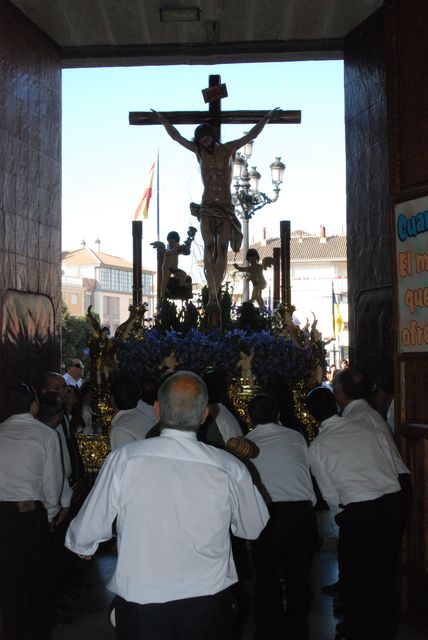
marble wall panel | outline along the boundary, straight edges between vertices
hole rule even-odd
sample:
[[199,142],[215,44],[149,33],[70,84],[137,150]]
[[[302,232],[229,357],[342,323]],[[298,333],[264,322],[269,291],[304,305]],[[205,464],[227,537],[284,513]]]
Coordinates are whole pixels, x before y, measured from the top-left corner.
[[[55,334],[59,332],[61,237],[61,63],[59,49],[7,0],[0,0],[0,245],[0,327],[3,326],[2,306],[9,290],[16,289],[28,297],[29,305],[34,304],[34,295],[51,301]],[[6,344],[0,339],[0,360],[6,364],[0,368],[0,418],[4,409],[4,387],[13,380],[4,378],[4,372],[10,370],[28,380],[28,371],[44,369],[44,364],[32,363],[25,372],[15,365],[22,357],[18,340],[13,344]],[[45,357],[48,369],[53,366],[51,344],[49,354],[42,349],[29,350],[25,351],[42,361]],[[55,351],[56,357],[59,363],[59,352]],[[21,296],[19,308],[23,309]],[[58,345],[54,335],[55,350]],[[47,329],[40,327],[42,333]]]
[[[345,38],[345,115],[347,182],[348,273],[349,279],[349,314],[351,357],[353,364],[360,366],[375,378],[381,364],[386,360],[392,363],[393,349],[391,313],[392,305],[392,254],[388,178],[388,150],[384,16],[382,8]],[[378,313],[382,304],[385,308],[385,313]]]

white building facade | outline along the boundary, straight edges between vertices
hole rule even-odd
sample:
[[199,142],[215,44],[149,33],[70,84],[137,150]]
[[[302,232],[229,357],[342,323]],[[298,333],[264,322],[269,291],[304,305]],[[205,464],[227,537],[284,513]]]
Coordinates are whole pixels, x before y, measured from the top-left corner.
[[[121,258],[100,252],[84,247],[77,250],[62,252],[62,296],[71,315],[82,317],[86,314],[88,308],[91,304],[94,312],[99,315],[101,326],[108,326],[112,332],[129,317],[129,307],[132,303],[133,264]],[[154,271],[146,269],[142,269],[142,299],[147,305],[146,318],[154,316]]]

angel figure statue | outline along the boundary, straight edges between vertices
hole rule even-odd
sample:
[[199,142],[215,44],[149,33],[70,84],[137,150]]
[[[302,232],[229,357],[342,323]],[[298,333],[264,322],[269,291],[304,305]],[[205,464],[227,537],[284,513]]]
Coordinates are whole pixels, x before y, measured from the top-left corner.
[[254,381],[254,377],[251,368],[255,353],[253,348],[250,348],[246,345],[240,344],[239,359],[237,363],[237,367],[240,371],[241,378],[248,381],[251,385]]
[[[180,245],[180,235],[175,231],[169,232],[167,236],[167,246],[163,242],[157,241],[150,244],[155,248],[162,253],[162,266],[161,289],[159,293],[160,302],[169,296],[175,299],[186,299],[191,297],[191,279],[185,271],[178,268],[179,255],[190,255],[190,248],[197,231],[195,227],[189,226],[187,233],[187,239]],[[190,288],[190,292],[183,289]]]
[[86,319],[90,334],[90,351],[92,363],[96,376],[96,383],[99,387],[103,381],[108,382],[110,375],[116,366],[117,362],[117,346],[118,342],[125,340],[129,337],[131,333],[141,322],[141,318],[145,311],[144,305],[141,309],[130,306],[130,314],[127,320],[120,324],[116,330],[114,336],[111,336],[109,327],[102,327],[92,310],[92,305],[89,305],[87,312]]
[[250,302],[256,301],[261,311],[265,307],[262,296],[262,291],[266,288],[267,284],[264,276],[263,271],[273,266],[273,257],[265,257],[261,263],[259,254],[256,249],[251,248],[247,250],[246,259],[250,265],[246,266],[240,266],[236,263],[234,263],[234,267],[239,271],[247,274],[253,286]]

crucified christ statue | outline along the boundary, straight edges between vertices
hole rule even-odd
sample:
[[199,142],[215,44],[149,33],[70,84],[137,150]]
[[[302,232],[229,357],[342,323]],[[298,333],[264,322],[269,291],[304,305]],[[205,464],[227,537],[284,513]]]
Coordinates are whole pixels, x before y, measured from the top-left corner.
[[242,241],[241,224],[235,213],[232,201],[231,186],[236,151],[258,136],[266,124],[279,109],[274,109],[265,115],[241,138],[224,143],[220,142],[212,125],[208,123],[201,124],[196,128],[193,140],[185,139],[162,113],[154,112],[158,119],[172,139],[195,154],[199,163],[204,188],[201,204],[191,203],[191,211],[199,220],[201,233],[204,243],[204,268],[209,294],[208,306],[212,312],[217,308],[219,313],[218,294],[226,272],[227,264],[227,252],[229,242],[233,252],[238,252]]

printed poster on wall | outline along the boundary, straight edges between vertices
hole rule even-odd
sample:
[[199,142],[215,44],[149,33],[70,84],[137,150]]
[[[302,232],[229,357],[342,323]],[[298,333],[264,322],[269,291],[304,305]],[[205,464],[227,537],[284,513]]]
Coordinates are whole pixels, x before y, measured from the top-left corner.
[[398,295],[398,329],[399,353],[428,351],[428,197],[423,197],[396,205],[395,214],[396,248]]

